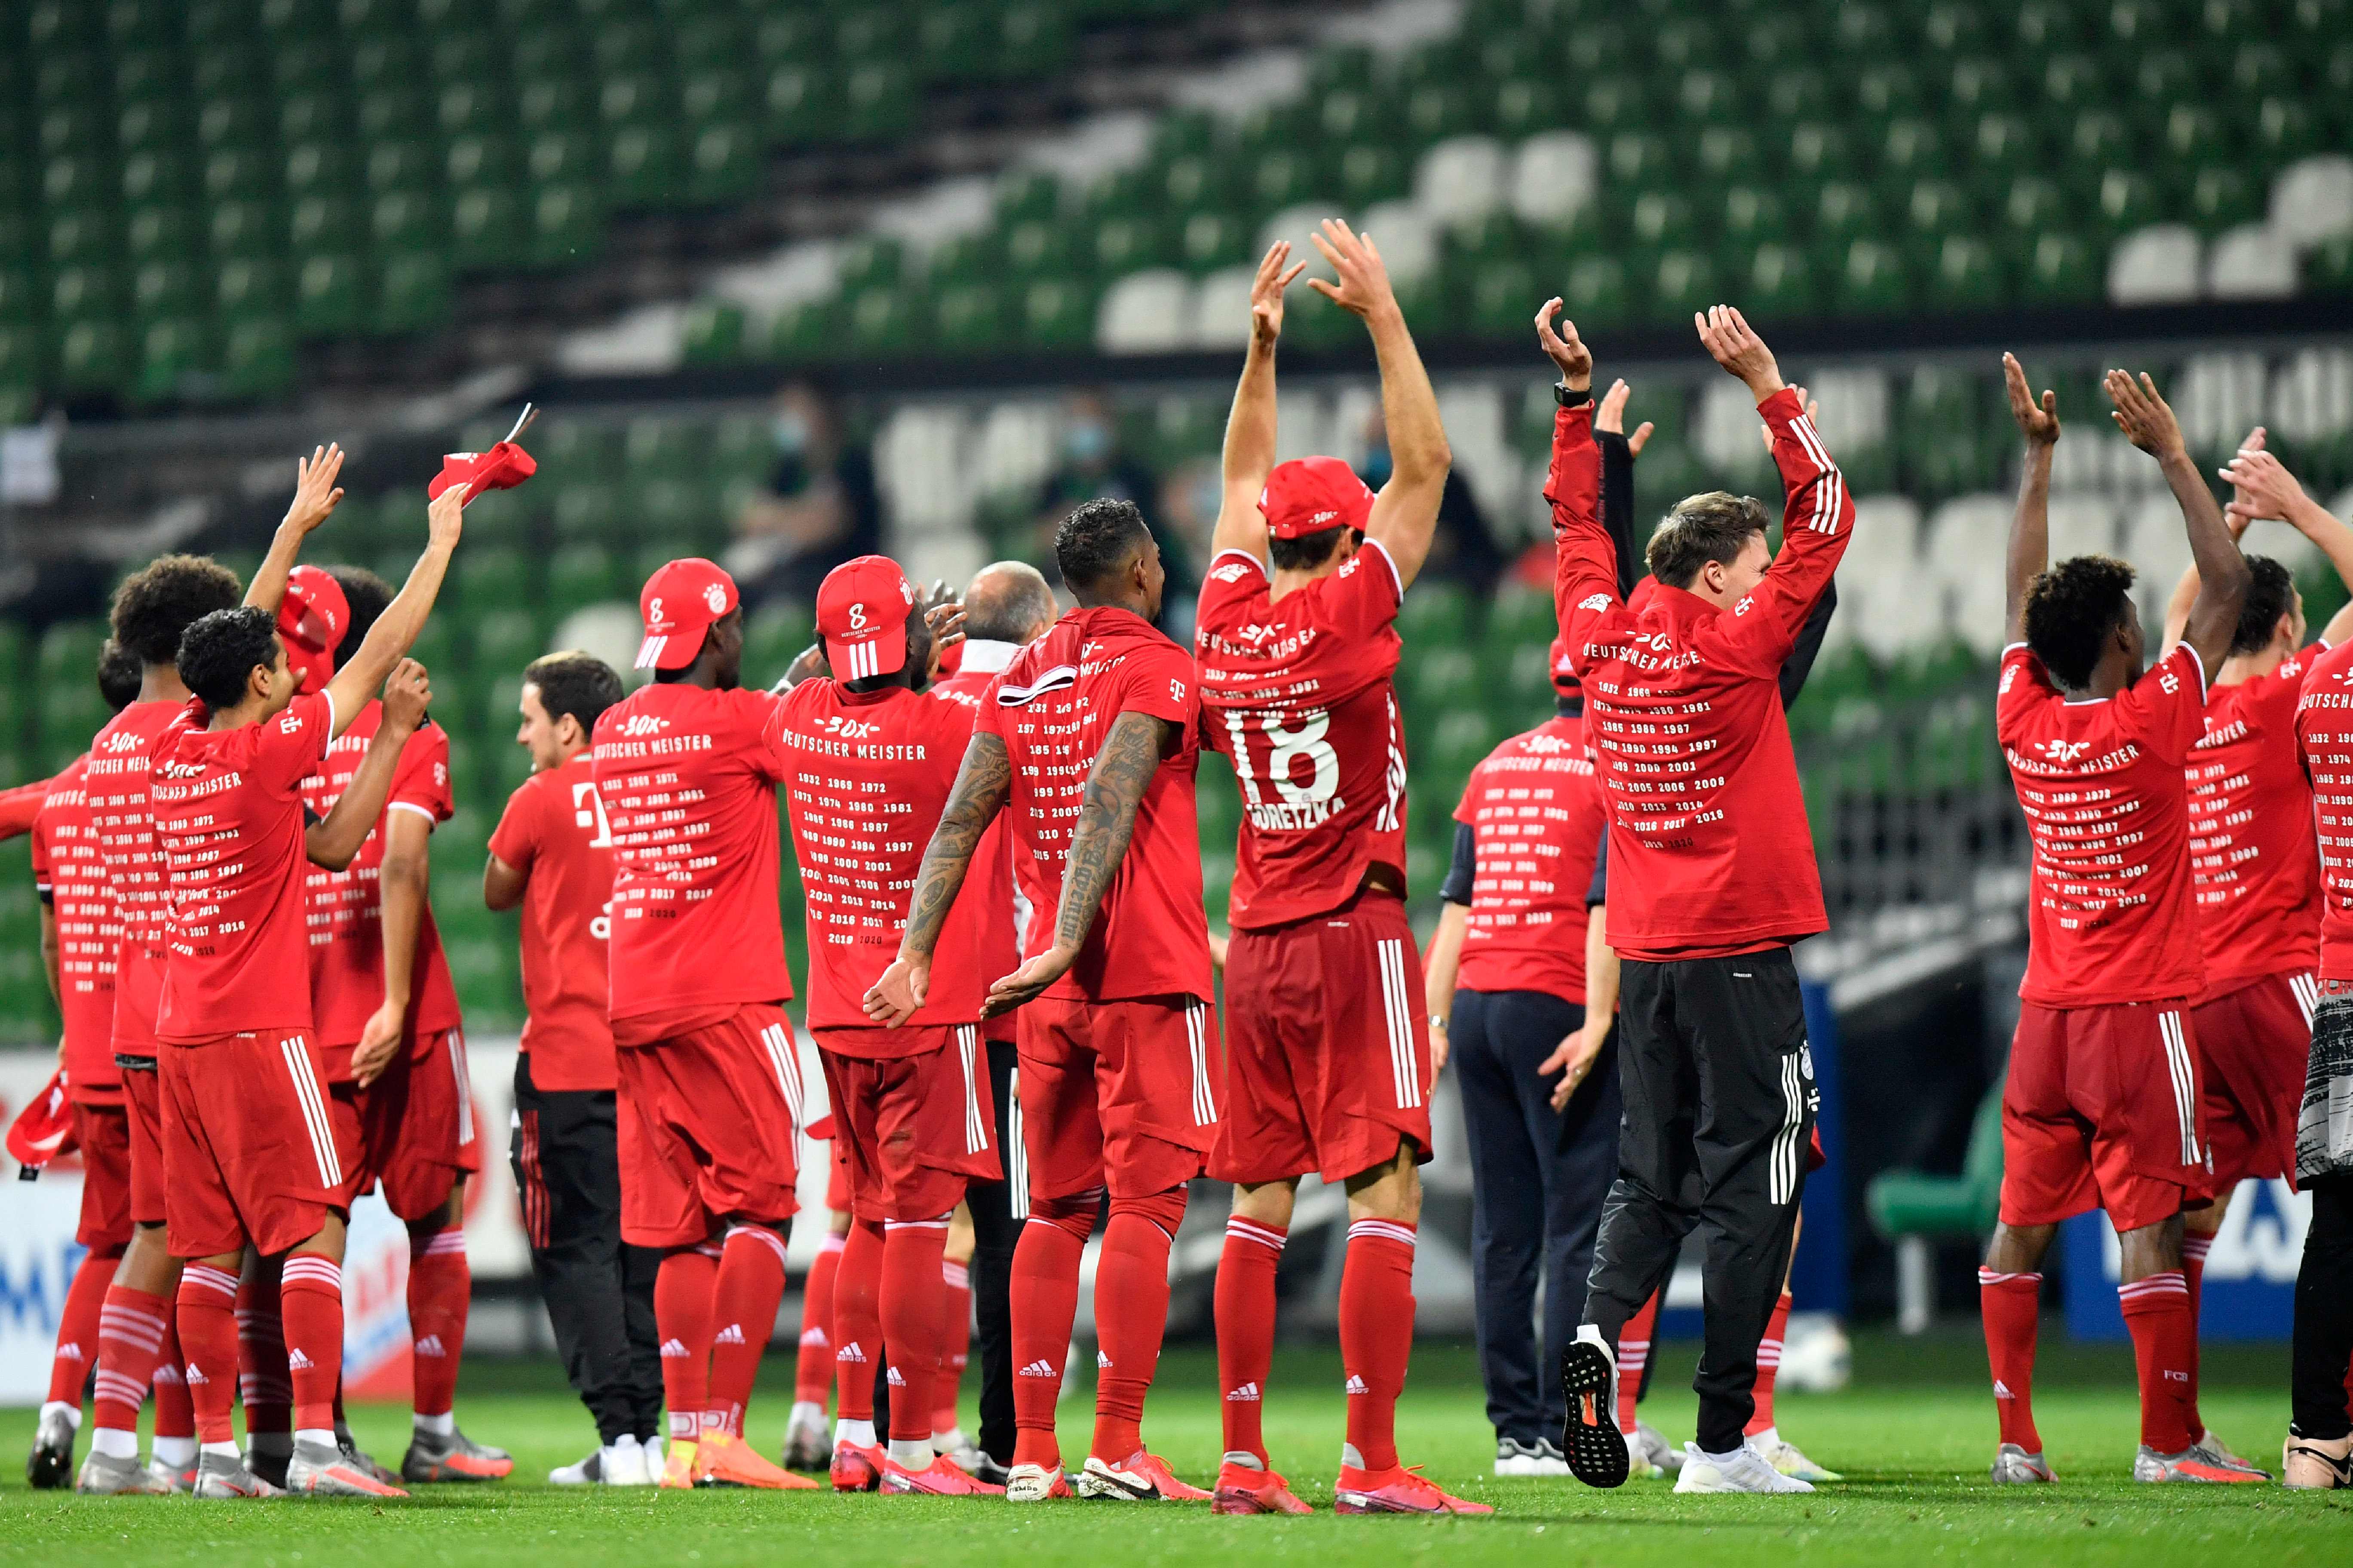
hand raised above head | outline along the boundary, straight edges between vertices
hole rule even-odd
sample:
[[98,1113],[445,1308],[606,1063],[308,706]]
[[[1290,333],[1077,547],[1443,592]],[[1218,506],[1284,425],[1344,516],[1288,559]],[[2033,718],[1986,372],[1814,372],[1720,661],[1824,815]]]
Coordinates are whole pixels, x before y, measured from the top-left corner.
[[2002,357],[2006,391],[2010,410],[2024,437],[2031,443],[2042,446],[2055,444],[2062,429],[2056,411],[2056,391],[2045,389],[2038,405],[2021,364],[2014,355],[2006,352]]

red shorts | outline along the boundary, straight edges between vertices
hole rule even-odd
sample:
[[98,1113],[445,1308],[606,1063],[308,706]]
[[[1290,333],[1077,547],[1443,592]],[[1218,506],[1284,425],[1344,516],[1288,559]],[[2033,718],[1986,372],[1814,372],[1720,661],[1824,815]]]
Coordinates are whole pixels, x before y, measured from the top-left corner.
[[2002,1101],[2004,1168],[1999,1217],[2010,1226],[2047,1225],[2103,1206],[2118,1233],[2160,1222],[2206,1199],[2211,1186],[2200,1116],[2199,1051],[2186,1001],[2053,1009],[2024,1003],[2012,1047]]
[[846,1150],[839,1136],[828,1142],[828,1179],[826,1202],[829,1214],[844,1214],[850,1212],[852,1205],[852,1182]]
[[128,1173],[130,1215],[135,1226],[164,1225],[165,1214],[160,1072],[151,1068],[124,1068],[121,1071],[128,1134]]
[[2206,1144],[2211,1153],[2214,1193],[2226,1194],[2245,1178],[2294,1178],[2297,1124],[2310,1049],[2313,1015],[2319,999],[2317,984],[2308,973],[2267,976],[2206,1003],[2190,1015],[2200,1058]]
[[797,1131],[801,1095],[797,1047],[782,1011],[771,1004],[747,1005],[716,1024],[617,1052],[622,1238],[634,1246],[672,1247],[701,1243],[727,1217],[774,1225],[796,1213]]
[[344,1205],[381,1185],[387,1206],[403,1221],[422,1219],[439,1210],[460,1177],[481,1169],[463,1032],[453,1029],[417,1036],[375,1082],[364,1088],[349,1080],[331,1084],[331,1110],[339,1136],[360,1152],[346,1174]]
[[85,1248],[99,1251],[126,1247],[133,1233],[130,1166],[131,1134],[128,1114],[123,1107],[74,1103],[71,1110],[74,1136],[84,1166],[77,1240]]
[[1101,1002],[1041,997],[1019,1008],[1018,1090],[1029,1194],[1040,1198],[1068,1197],[1106,1185],[1113,1197],[1141,1197],[1166,1191],[1200,1175],[1217,1136],[1217,1018],[1212,1005],[1187,994]]
[[[834,1117],[837,1167],[848,1175],[850,1213],[872,1222],[937,1219],[951,1213],[972,1179],[995,1180],[1001,1173],[991,1133],[993,1112],[987,1067],[976,1026],[931,1027],[896,1032],[932,1037],[930,1048],[901,1057],[873,1058],[839,1053],[827,1044],[833,1032],[817,1034]],[[840,1031],[871,1037],[875,1030]]]
[[346,1172],[356,1157],[356,1146],[338,1135],[329,1112],[322,1052],[300,1031],[266,1031],[230,1036],[195,1046],[165,1046],[160,1057],[167,1237],[174,1257],[197,1258],[237,1253],[249,1244],[265,1256],[280,1253],[317,1234],[330,1213],[342,1207]]
[[1323,915],[1267,930],[1233,931],[1226,971],[1227,1038],[1226,1105],[1208,1173],[1222,1181],[1253,1184],[1316,1173],[1338,1183],[1391,1160],[1406,1142],[1426,1162],[1432,1145],[1428,1097],[1431,1073],[1422,971],[1402,900],[1381,893],[1359,893],[1351,902]]

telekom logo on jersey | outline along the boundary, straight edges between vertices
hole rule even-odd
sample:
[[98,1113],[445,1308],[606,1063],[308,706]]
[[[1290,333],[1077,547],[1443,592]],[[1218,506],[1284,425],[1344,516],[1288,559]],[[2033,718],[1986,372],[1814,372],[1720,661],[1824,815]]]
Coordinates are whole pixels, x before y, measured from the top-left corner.
[[[572,784],[571,790],[575,826],[593,830],[589,844],[592,848],[611,848],[614,839],[605,809],[593,780],[583,780]],[[609,941],[611,926],[611,902],[608,898],[591,924],[591,934],[597,941]]]

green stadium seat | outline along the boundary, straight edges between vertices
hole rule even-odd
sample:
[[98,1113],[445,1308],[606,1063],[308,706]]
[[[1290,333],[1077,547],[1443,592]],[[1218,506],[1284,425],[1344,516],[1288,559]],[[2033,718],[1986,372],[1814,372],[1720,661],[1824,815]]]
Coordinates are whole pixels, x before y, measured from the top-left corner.
[[2011,181],[2000,210],[2002,222],[2015,234],[2030,238],[2065,220],[2072,205],[2058,185],[2050,179],[2030,175]]
[[1771,75],[1766,84],[1766,108],[1773,121],[1785,125],[1818,120],[1829,112],[1830,96],[1823,72],[1809,66],[1778,70]]
[[74,320],[62,328],[58,353],[58,374],[63,385],[71,392],[109,392],[122,386],[130,375],[130,354],[121,325],[111,320]]
[[295,278],[295,319],[298,329],[307,335],[325,335],[357,331],[369,323],[362,258],[354,253],[315,253],[302,259]]
[[1841,311],[1861,315],[1888,314],[1905,309],[1910,302],[1911,288],[1902,257],[1896,249],[1873,239],[1857,239],[1846,247],[1833,288],[1833,300]]
[[594,258],[601,247],[602,206],[593,188],[585,184],[542,184],[530,195],[529,258],[533,266],[551,268],[575,266]]
[[2096,302],[2103,297],[2105,278],[2090,247],[2078,236],[2051,232],[2037,238],[2021,279],[2021,292],[2029,301],[2039,304],[2082,304]]
[[452,264],[461,272],[509,268],[524,265],[530,255],[529,238],[523,231],[523,202],[514,190],[500,185],[484,184],[460,188],[452,195],[450,227]]
[[1021,332],[1024,340],[1036,347],[1073,351],[1082,349],[1091,342],[1097,305],[1095,292],[1077,280],[1069,279],[1047,279],[1031,282],[1021,292]]
[[1936,307],[1950,310],[1990,310],[2000,303],[2005,295],[2004,282],[1989,246],[1981,238],[1965,235],[1947,235],[1936,247],[1935,267],[1928,276],[1927,298]]
[[1660,254],[1643,300],[1644,314],[1662,323],[1689,321],[1693,314],[1722,300],[1714,262],[1706,254],[1694,250],[1674,249]]
[[185,395],[194,378],[209,369],[210,331],[206,321],[185,315],[148,321],[140,334],[140,361],[132,393],[135,401],[144,404],[160,403]]
[[677,136],[670,126],[647,122],[625,125],[614,132],[608,152],[608,193],[614,201],[620,205],[657,206],[672,204],[679,195],[682,172]]
[[135,262],[156,258],[181,260],[199,247],[199,226],[187,208],[176,205],[133,206],[125,225],[127,256]]
[[238,400],[259,400],[277,396],[292,384],[296,368],[293,335],[287,319],[276,316],[251,316],[228,322],[222,361],[221,389],[226,395]]
[[1571,319],[1590,325],[1607,325],[1625,319],[1629,307],[1629,290],[1624,263],[1614,256],[1589,255],[1579,258],[1570,268],[1563,296],[1565,307]]
[[1341,156],[1337,167],[1339,193],[1347,207],[1359,211],[1375,203],[1401,195],[1408,185],[1408,169],[1402,154],[1394,147],[1372,144],[1351,145]]
[[1653,250],[1687,244],[1694,238],[1694,222],[1690,200],[1679,191],[1649,191],[1638,197],[1633,204],[1630,228],[1634,239],[1641,247]]
[[393,252],[383,258],[372,325],[374,331],[385,333],[416,332],[438,326],[449,321],[454,308],[450,274],[447,261],[438,250],[418,248]]
[[2161,220],[2163,215],[2158,192],[2151,177],[2132,168],[2110,168],[2101,175],[2096,189],[2096,219],[2110,236],[2122,235]]
[[1748,307],[1762,320],[1804,318],[1817,313],[1820,305],[1817,280],[1806,253],[1796,247],[1768,243],[1756,248],[1749,268]]

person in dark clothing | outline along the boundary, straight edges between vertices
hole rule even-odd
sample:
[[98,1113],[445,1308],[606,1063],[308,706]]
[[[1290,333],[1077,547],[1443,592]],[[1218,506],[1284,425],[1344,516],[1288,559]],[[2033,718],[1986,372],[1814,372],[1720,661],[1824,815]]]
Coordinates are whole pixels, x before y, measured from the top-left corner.
[[[1491,531],[1473,491],[1459,468],[1451,470],[1440,500],[1430,555],[1423,575],[1458,582],[1482,597],[1491,594],[1508,564]],[[1365,451],[1356,470],[1368,488],[1377,490],[1389,478],[1392,467],[1386,429],[1377,405],[1367,417],[1364,434]]]
[[1157,544],[1167,580],[1157,626],[1181,642],[1190,642],[1192,611],[1199,584],[1198,570],[1183,541],[1160,514],[1160,482],[1150,467],[1121,448],[1117,426],[1106,396],[1098,390],[1082,390],[1071,395],[1064,411],[1062,462],[1041,481],[1035,503],[1032,547],[1020,553],[1033,557],[1048,556],[1056,528],[1074,509],[1089,501],[1104,499],[1127,500],[1136,507]]
[[881,506],[871,454],[844,438],[839,409],[827,396],[807,384],[793,383],[778,392],[771,425],[778,458],[766,487],[750,500],[735,521],[736,540],[723,563],[735,579],[744,605],[782,597],[811,603],[824,576],[841,562],[881,551]]

